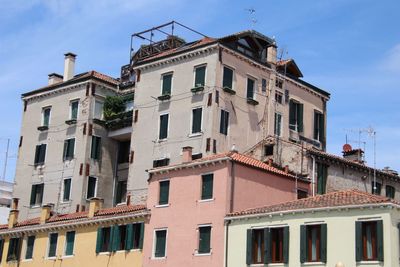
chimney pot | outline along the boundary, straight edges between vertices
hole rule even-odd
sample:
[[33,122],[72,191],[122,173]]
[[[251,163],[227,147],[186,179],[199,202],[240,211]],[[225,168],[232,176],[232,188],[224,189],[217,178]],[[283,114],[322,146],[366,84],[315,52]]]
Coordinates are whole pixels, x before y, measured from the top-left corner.
[[273,163],[273,159],[271,158],[269,159],[268,160],[268,165],[272,167]]
[[45,224],[50,217],[51,217],[51,213],[54,206],[55,205],[51,203],[47,203],[49,204],[42,205],[42,207],[40,219],[40,224]]
[[11,209],[9,214],[8,223],[8,228],[10,229],[14,227],[18,222],[18,220],[19,210],[13,209]]
[[19,198],[12,198],[11,209],[12,210],[18,210],[18,208]]
[[89,209],[88,218],[93,218],[95,216],[96,212],[102,208],[103,199],[96,197],[94,197],[90,199]]
[[126,198],[126,204],[128,207],[131,203],[131,196],[129,193]]
[[286,165],[284,167],[284,171],[287,175],[289,172],[289,167],[290,166]]
[[73,79],[75,68],[75,60],[77,55],[70,52],[69,52],[65,54],[64,67],[64,73],[63,80],[64,82],[70,80],[72,77]]
[[187,146],[182,148],[182,162],[184,163],[191,162],[192,160],[192,152],[193,148],[189,146]]
[[277,48],[275,44],[273,44],[268,47],[267,48],[267,62],[271,63],[276,64],[277,60]]

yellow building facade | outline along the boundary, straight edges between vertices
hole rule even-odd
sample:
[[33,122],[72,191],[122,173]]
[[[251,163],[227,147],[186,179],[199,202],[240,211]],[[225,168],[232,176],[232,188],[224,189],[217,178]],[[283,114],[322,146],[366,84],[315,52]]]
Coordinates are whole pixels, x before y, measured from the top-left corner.
[[88,211],[83,211],[70,214],[56,215],[51,214],[51,206],[42,206],[41,217],[19,222],[17,221],[18,210],[14,209],[10,212],[9,225],[0,225],[0,252],[1,258],[0,267],[18,266],[23,267],[47,267],[90,266],[103,267],[124,266],[137,267],[142,266],[142,254],[144,225],[147,220],[149,213],[145,206],[139,205],[123,205],[107,209],[101,209],[101,199],[92,199]]

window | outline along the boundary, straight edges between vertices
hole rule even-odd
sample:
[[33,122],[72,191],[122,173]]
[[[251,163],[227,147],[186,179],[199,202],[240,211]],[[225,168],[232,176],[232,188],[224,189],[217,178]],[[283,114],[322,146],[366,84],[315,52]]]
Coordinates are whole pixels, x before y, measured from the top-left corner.
[[211,252],[210,244],[211,242],[211,226],[200,226],[199,229],[199,239],[198,254],[206,254]]
[[157,230],[155,231],[155,235],[154,254],[153,252],[154,258],[161,258],[166,256],[166,248],[167,230],[165,229],[163,230]]
[[197,66],[199,67],[195,67],[195,76],[194,87],[203,87],[205,86],[205,82],[206,66]]
[[118,226],[117,225],[113,227],[113,235],[112,239],[113,241],[112,247],[113,245],[112,251],[125,250],[126,248],[127,227],[126,225],[122,225]]
[[170,74],[163,74],[162,77],[162,90],[161,95],[171,95],[172,81],[172,77],[173,77],[172,73],[168,73]]
[[281,136],[282,122],[282,115],[279,113],[275,113],[275,117],[274,130],[274,134],[277,136]]
[[383,261],[383,220],[377,221],[356,221],[356,261]]
[[49,238],[48,248],[48,252],[47,256],[48,258],[55,257],[56,257],[58,236],[58,233],[50,233]]
[[204,174],[206,175],[202,175],[202,188],[201,199],[203,200],[212,199],[213,197],[213,174]]
[[283,93],[279,91],[275,91],[275,102],[281,104],[282,104],[283,100]]
[[222,86],[223,88],[227,88],[233,90],[233,70],[225,66],[224,65],[223,72],[223,82]]
[[262,92],[266,92],[267,88],[267,80],[266,79],[262,79]]
[[322,142],[324,141],[324,115],[321,113],[317,111],[314,111],[314,139],[319,141]]
[[116,198],[116,203],[122,203],[126,201],[127,189],[127,181],[118,181],[117,185]]
[[106,227],[104,228],[98,228],[97,235],[96,249],[96,253],[111,251],[111,227]]
[[300,254],[301,263],[308,262],[322,262],[326,263],[327,249],[327,224],[320,224],[316,225],[300,225],[300,240],[301,244],[300,249]]
[[131,224],[127,226],[127,236],[126,240],[127,240],[126,244],[126,248],[127,250],[134,249],[142,249],[143,247],[144,224],[145,223],[134,223],[136,224]]
[[328,172],[328,166],[325,164],[317,162],[316,166],[317,170],[316,169],[317,175],[317,194],[325,194],[326,192],[326,187]]
[[246,95],[247,99],[254,99],[255,97],[255,80],[250,78],[247,78],[247,93]]
[[41,184],[36,184],[32,185],[31,191],[30,204],[32,206],[39,206],[42,204],[43,198],[44,185],[43,183]]
[[154,160],[153,163],[153,168],[155,168],[169,165],[169,158],[164,158],[162,159]]
[[202,117],[202,108],[194,108],[196,109],[192,109],[192,127],[191,132],[192,134],[197,133],[201,133]]
[[283,88],[283,80],[277,78],[275,82],[276,87],[281,88]]
[[18,261],[20,257],[21,243],[21,238],[10,238],[9,241],[9,246],[7,256],[7,261]]
[[2,258],[4,247],[4,239],[0,239],[0,264],[2,262]]
[[28,236],[26,242],[26,248],[25,259],[32,259],[33,255],[34,244],[35,240],[35,236]]
[[280,263],[288,263],[289,255],[289,226],[275,228],[275,227],[260,229],[251,229],[247,230],[247,252],[246,261],[247,265],[253,264]]
[[159,134],[159,140],[163,140],[167,138],[168,136],[168,128],[169,114],[162,114],[164,115],[160,115]]
[[70,232],[66,232],[66,239],[65,250],[64,254],[67,256],[69,256],[73,255],[74,249],[75,235],[75,231],[68,231]]
[[264,156],[269,156],[273,155],[274,151],[274,145],[264,145]]
[[221,110],[220,125],[220,133],[226,135],[228,134],[229,118],[229,112],[224,110]]
[[103,118],[103,114],[104,102],[103,102],[99,100],[95,100],[94,111],[93,118],[96,119],[102,120]]
[[394,199],[395,195],[395,188],[393,186],[387,185],[386,186],[386,197]]
[[70,102],[70,119],[73,120],[77,120],[78,114],[78,112],[79,100],[74,100]]
[[43,165],[45,163],[46,149],[47,145],[45,144],[41,144],[36,146],[35,154],[34,163],[35,166],[39,165]]
[[124,142],[119,142],[118,158],[118,162],[119,164],[123,163],[127,163],[129,162],[130,146],[130,141],[122,141]]
[[164,180],[166,181],[160,181],[159,184],[159,205],[167,205],[169,200],[169,193],[170,181],[168,180]]
[[46,107],[42,109],[42,126],[48,127],[49,126],[51,110],[51,107]]
[[73,159],[74,155],[75,142],[75,138],[71,138],[64,141],[63,159],[65,162],[65,160],[69,160]]
[[71,178],[67,178],[63,180],[63,201],[66,202],[70,200],[71,190],[71,186],[72,180]]
[[290,100],[289,103],[289,128],[292,130],[299,132],[303,132],[303,104],[300,103],[293,100]]
[[194,160],[201,159],[203,155],[201,154],[203,153],[199,153],[195,154],[192,154],[192,160]]
[[373,180],[371,185],[372,191],[371,189],[372,194],[379,195],[381,195],[381,190],[382,184],[376,181],[374,182]]
[[97,178],[89,176],[88,179],[87,190],[87,194],[86,198],[89,199],[95,197],[97,194]]
[[98,160],[100,160],[101,154],[101,137],[96,136],[92,136],[91,149],[91,159]]
[[299,189],[297,191],[297,199],[301,199],[309,197],[308,196],[308,194],[307,190],[303,190]]

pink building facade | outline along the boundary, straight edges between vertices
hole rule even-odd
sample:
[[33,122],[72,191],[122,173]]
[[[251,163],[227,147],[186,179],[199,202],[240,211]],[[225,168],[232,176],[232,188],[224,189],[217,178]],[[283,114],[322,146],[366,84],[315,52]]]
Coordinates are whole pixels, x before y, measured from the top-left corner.
[[151,211],[151,218],[145,229],[145,236],[143,252],[143,266],[224,266],[225,258],[225,230],[224,217],[228,213],[254,207],[284,202],[297,199],[297,190],[309,191],[309,181],[297,179],[292,175],[255,159],[232,152],[191,161],[191,152],[184,149],[183,156],[184,163],[171,166],[167,166],[149,170],[150,177],[149,182],[148,207]]

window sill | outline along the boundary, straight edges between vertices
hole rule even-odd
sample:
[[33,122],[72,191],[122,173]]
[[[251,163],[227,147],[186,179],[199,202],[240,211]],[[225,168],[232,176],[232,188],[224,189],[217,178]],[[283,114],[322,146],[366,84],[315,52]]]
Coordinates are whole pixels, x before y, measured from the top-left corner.
[[259,104],[259,102],[254,99],[250,98],[247,98],[247,103],[253,105],[254,105],[254,106]]
[[196,133],[192,133],[188,135],[189,138],[194,137],[198,137],[203,135],[203,132],[200,132]]
[[72,125],[77,123],[77,119],[68,119],[70,120],[66,120],[65,123],[68,125]]
[[161,95],[156,98],[161,101],[165,101],[170,100],[171,96],[170,94],[164,94],[166,95]]
[[46,131],[50,128],[47,126],[40,126],[36,128],[40,131]]
[[356,262],[356,264],[357,266],[362,265],[376,265],[382,263],[382,262],[375,260],[368,261],[364,260],[365,261]]
[[65,259],[72,258],[76,255],[65,255],[61,257],[61,259]]
[[210,202],[212,202],[216,199],[213,198],[209,198],[211,199],[204,199],[198,200],[199,203]]
[[232,95],[235,95],[236,93],[234,90],[228,87],[223,87],[223,91],[224,91]]
[[22,259],[21,262],[29,262],[33,261],[33,258],[29,258],[31,259]]
[[194,253],[194,256],[199,257],[206,256],[210,256],[213,254],[211,252],[207,253],[196,253],[198,252]]
[[100,252],[96,255],[111,255],[111,252],[105,251],[107,252]]
[[53,257],[45,257],[45,260],[53,260],[53,261],[57,260],[57,257],[55,256]]
[[199,86],[191,88],[191,92],[194,93],[200,92],[204,91],[204,86],[202,85],[200,86]]
[[269,266],[285,266],[285,263],[280,263],[282,262],[278,263],[271,263],[267,265]]
[[158,208],[165,208],[170,206],[170,204],[159,204],[161,205],[156,205],[153,207]]
[[321,265],[326,265],[326,263],[322,262],[306,262],[301,264],[304,266],[312,266],[316,265],[314,266]]
[[168,258],[166,256],[162,257],[154,257],[154,256],[150,259],[155,260],[165,260]]
[[72,200],[63,200],[59,203],[62,204],[71,204]]
[[167,138],[163,138],[165,139],[157,139],[157,141],[155,142],[160,143],[168,141],[167,140]]
[[35,205],[30,205],[31,210],[32,209],[41,208],[41,204],[33,204]]

